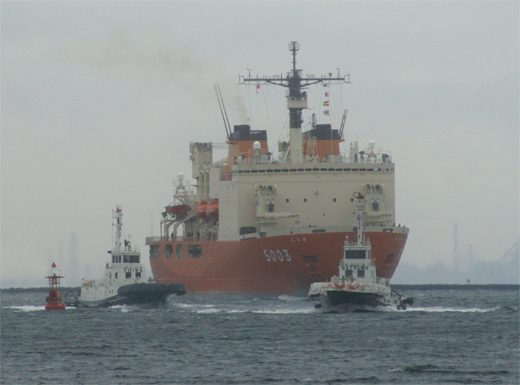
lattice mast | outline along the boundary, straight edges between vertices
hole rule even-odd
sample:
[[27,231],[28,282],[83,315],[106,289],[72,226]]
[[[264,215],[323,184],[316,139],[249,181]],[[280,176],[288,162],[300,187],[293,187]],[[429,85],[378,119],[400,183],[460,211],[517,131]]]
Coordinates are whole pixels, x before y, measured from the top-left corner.
[[289,110],[290,136],[290,159],[291,163],[303,163],[302,136],[301,125],[303,121],[302,116],[303,109],[307,109],[307,93],[302,90],[313,84],[328,82],[333,83],[339,82],[350,83],[350,74],[341,76],[338,69],[337,77],[333,77],[331,72],[328,76],[322,76],[318,78],[312,77],[302,77],[302,70],[296,68],[296,53],[300,47],[299,42],[293,41],[289,43],[289,51],[291,51],[293,56],[293,69],[287,73],[286,77],[280,76],[280,78],[252,78],[250,74],[248,78],[242,76],[238,78],[240,84],[256,83],[268,83],[288,88],[287,95],[287,107]]

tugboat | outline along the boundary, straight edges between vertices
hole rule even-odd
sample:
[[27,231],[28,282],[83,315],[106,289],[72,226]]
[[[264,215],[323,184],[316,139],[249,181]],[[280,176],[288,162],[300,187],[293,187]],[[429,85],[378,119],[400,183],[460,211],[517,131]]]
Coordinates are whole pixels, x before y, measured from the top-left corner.
[[372,246],[370,240],[366,239],[363,227],[363,211],[367,202],[361,193],[357,192],[353,194],[357,201],[357,211],[356,215],[357,235],[354,242],[350,242],[347,235],[343,248],[343,257],[339,265],[339,276],[333,276],[329,282],[320,282],[312,283],[309,290],[309,299],[320,299],[320,303],[315,305],[316,308],[329,308],[339,305],[345,305],[355,311],[369,311],[379,307],[385,307],[390,306],[395,307],[399,310],[405,310],[408,304],[413,306],[413,299],[404,297],[390,288],[390,279],[376,276],[376,267],[371,255]]
[[46,299],[47,303],[44,310],[66,310],[66,305],[62,301],[60,286],[60,279],[65,277],[58,274],[56,274],[57,268],[56,264],[53,262],[51,266],[51,271],[50,275],[46,277],[49,281],[49,295]]
[[166,300],[167,296],[171,294],[183,295],[187,292],[184,284],[161,284],[157,280],[148,282],[143,279],[145,270],[140,260],[140,252],[138,248],[132,248],[130,241],[125,240],[122,248],[121,237],[123,211],[119,205],[113,212],[114,225],[116,229],[115,243],[112,250],[107,252],[112,256],[112,263],[107,263],[103,279],[83,282],[82,286],[67,292],[64,296],[65,303],[70,306],[81,307],[107,307],[117,305],[140,304],[157,304]]

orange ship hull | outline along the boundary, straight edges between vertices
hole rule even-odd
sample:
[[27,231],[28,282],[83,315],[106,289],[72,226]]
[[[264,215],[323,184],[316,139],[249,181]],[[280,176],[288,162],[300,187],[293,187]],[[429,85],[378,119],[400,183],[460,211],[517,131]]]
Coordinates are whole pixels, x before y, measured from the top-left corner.
[[[338,266],[343,253],[343,244],[347,235],[351,241],[355,238],[355,232],[326,232],[259,238],[236,241],[157,241],[150,244],[159,247],[159,253],[149,259],[153,275],[163,283],[185,283],[188,292],[208,292],[265,293],[290,293],[309,289],[311,283],[325,281],[338,274]],[[365,233],[373,246],[372,255],[375,260],[377,276],[389,279],[394,275],[407,239],[407,228],[405,232],[378,231]],[[190,258],[189,253],[190,246],[195,247],[202,252],[195,258]],[[169,244],[174,252],[169,254],[170,258],[165,258],[165,248]]]

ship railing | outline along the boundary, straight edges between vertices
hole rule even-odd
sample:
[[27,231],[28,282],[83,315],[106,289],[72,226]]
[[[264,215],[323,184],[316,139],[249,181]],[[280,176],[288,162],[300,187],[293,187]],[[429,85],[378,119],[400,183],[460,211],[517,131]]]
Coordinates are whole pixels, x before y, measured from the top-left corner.
[[345,163],[345,159],[344,155],[326,155],[323,160],[319,161],[321,163]]
[[146,245],[150,245],[161,241],[163,237],[157,236],[153,236],[151,237],[146,237],[145,239],[145,243]]
[[255,164],[268,164],[272,163],[272,160],[270,155],[256,155],[251,158],[244,158],[238,159],[236,163],[239,164],[244,164],[248,165]]
[[99,280],[95,280],[83,281],[82,284],[83,287],[93,287],[102,286],[104,282],[104,280],[102,279],[97,279]]
[[366,154],[367,153],[362,154],[358,153],[350,153],[349,157],[350,163],[392,163],[392,156],[388,153]]
[[179,235],[175,236],[170,235],[162,238],[166,238],[165,241],[184,241],[189,240],[187,236],[183,235]]
[[199,240],[194,238],[196,237],[191,237],[183,235],[177,236],[167,235],[169,236],[162,236],[146,237],[145,241],[146,245],[150,245],[159,242],[181,241],[188,241]]
[[[306,156],[303,164],[316,163],[322,164],[325,163],[331,164],[332,163],[346,163],[347,158],[344,153],[337,155],[314,156]],[[279,160],[273,157],[271,163],[276,164],[282,164],[291,163],[285,161]]]

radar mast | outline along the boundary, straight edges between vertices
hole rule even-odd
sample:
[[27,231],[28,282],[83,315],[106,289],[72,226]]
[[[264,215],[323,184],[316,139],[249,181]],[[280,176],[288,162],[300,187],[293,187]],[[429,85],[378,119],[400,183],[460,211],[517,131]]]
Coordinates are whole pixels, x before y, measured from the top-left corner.
[[300,48],[300,44],[295,41],[289,43],[289,49],[292,53],[293,59],[293,67],[291,71],[287,72],[286,77],[280,76],[280,78],[274,77],[252,78],[249,72],[249,77],[239,76],[239,84],[263,83],[267,83],[289,88],[286,94],[287,100],[287,108],[289,109],[290,153],[290,159],[291,163],[303,163],[302,136],[301,125],[302,121],[302,110],[307,108],[307,93],[301,90],[313,84],[322,83],[326,84],[335,83],[345,83],[350,84],[350,74],[341,76],[338,69],[338,75],[334,78],[330,72],[328,76],[314,77],[302,77],[302,70],[296,68],[296,53]]

